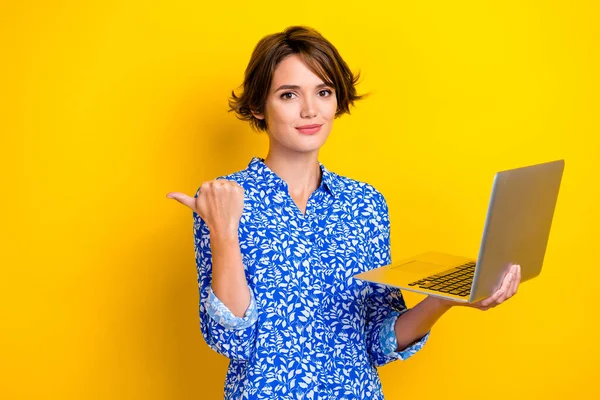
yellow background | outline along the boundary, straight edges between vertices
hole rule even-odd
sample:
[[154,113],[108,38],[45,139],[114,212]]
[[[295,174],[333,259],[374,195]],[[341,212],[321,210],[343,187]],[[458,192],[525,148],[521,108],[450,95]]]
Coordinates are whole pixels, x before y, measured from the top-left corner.
[[[488,312],[458,308],[441,317],[426,348],[410,359],[380,369],[386,398],[503,399],[600,398],[597,294],[600,271],[598,252],[599,208],[600,7],[598,1],[424,1],[381,4],[374,2],[275,2],[11,1],[0,4],[0,160],[1,166],[0,397],[6,399],[221,399],[227,360],[206,347],[199,328],[191,211],[164,196],[169,190],[193,194],[202,181],[245,168],[253,155],[266,156],[267,140],[226,111],[229,92],[240,84],[253,47],[261,37],[297,23],[313,26],[334,43],[353,70],[364,74],[358,90],[374,93],[336,123],[319,159],[332,171],[371,183],[383,192],[391,208],[393,259],[431,249],[476,256],[494,172],[564,157],[566,166],[542,275],[522,285],[516,297]],[[423,297],[405,293],[410,307]]]

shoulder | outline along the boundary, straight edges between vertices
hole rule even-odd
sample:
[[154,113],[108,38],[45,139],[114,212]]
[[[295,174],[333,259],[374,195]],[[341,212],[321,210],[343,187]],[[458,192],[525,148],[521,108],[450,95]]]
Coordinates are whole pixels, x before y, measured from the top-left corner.
[[364,205],[372,205],[377,211],[382,210],[387,212],[387,203],[384,196],[376,187],[369,183],[348,177],[333,173],[335,176],[338,188],[342,196],[340,197],[348,201],[354,202],[359,202]]

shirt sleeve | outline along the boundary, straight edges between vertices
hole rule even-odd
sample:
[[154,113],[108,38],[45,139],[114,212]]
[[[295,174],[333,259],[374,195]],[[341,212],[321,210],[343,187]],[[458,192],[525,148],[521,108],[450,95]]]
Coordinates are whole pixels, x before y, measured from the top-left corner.
[[380,340],[383,354],[387,356],[395,356],[395,352],[398,356],[397,359],[404,360],[411,356],[421,349],[428,339],[431,332],[429,332],[421,338],[411,344],[404,349],[397,351],[398,344],[394,326],[398,317],[408,310],[407,308],[401,312],[392,311],[386,319],[384,320],[380,334]]
[[[250,290],[251,296],[251,303],[243,318],[235,316],[212,292],[211,286],[212,280],[212,254],[210,244],[210,235],[208,227],[204,221],[197,213],[193,212],[194,224],[194,243],[199,293],[199,311],[201,331],[206,342],[210,348],[230,359],[248,360],[256,340],[257,326],[257,308],[252,289]],[[199,188],[195,196],[198,196]]]
[[219,324],[228,329],[244,329],[254,324],[257,320],[257,312],[254,295],[252,290],[250,290],[250,294],[251,298],[249,306],[245,313],[244,317],[238,317],[230,311],[228,307],[218,299],[218,297],[213,292],[211,287],[208,288],[209,292],[207,304],[207,311],[210,317],[214,319]]
[[[429,337],[430,331],[404,349],[396,351],[398,346],[394,328],[395,323],[398,317],[408,310],[400,290],[392,287],[371,282],[371,292],[367,300],[367,322],[366,326],[367,342],[367,348],[373,365],[380,366],[399,359],[404,360],[410,357],[423,347]],[[373,212],[371,241],[370,263],[373,268],[391,264],[390,225],[388,207],[383,195],[377,192],[376,200]]]

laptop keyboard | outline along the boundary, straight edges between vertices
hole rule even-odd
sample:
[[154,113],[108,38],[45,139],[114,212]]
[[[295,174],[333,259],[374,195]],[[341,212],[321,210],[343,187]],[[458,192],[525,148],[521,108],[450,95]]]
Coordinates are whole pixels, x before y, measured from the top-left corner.
[[474,262],[468,262],[456,267],[411,283],[409,283],[409,286],[416,286],[433,291],[462,296],[469,296],[472,284],[476,263]]

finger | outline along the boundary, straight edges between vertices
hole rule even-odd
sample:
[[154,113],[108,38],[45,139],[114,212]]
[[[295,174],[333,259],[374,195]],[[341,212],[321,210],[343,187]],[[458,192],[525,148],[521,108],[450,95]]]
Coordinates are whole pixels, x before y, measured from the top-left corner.
[[504,276],[504,280],[502,281],[502,285],[499,289],[494,292],[494,294],[487,298],[482,300],[481,303],[482,306],[486,307],[498,302],[501,298],[505,296],[507,291],[510,286],[510,282],[512,281],[512,273],[510,272]]
[[516,274],[515,278],[512,285],[512,291],[511,291],[513,296],[517,293],[518,289],[521,279],[521,269],[520,265],[517,265]]
[[493,295],[481,301],[481,306],[486,307],[499,304],[498,302],[500,298],[506,295],[507,287],[507,286],[510,282],[511,275],[510,273],[506,275],[502,285],[501,288],[496,291]]
[[506,299],[507,293],[508,295],[514,278],[514,272],[515,264],[512,264],[508,272],[505,276],[502,283],[501,287],[491,296],[476,303],[472,303],[472,307],[483,309],[483,308],[487,309],[499,304]]
[[517,264],[512,264],[510,268],[508,273],[505,276],[501,289],[503,289],[506,294],[510,293],[511,290],[516,277]]
[[504,292],[500,289],[501,290],[496,291],[493,295],[485,299],[481,300],[481,306],[484,307],[488,307],[497,301],[497,300],[500,296],[504,294]]
[[510,271],[506,276],[501,289],[500,289],[503,293],[497,299],[497,304],[500,304],[513,295],[513,284],[516,278],[516,265],[512,264]]
[[474,306],[478,308],[481,307],[490,307],[494,303],[495,303],[499,300],[501,296],[505,295],[507,290],[507,285],[509,285],[511,281],[511,271],[509,268],[509,273],[506,274],[503,280],[501,287],[491,296],[482,300],[478,303],[474,303]]
[[481,303],[481,301],[477,301],[479,302],[469,304],[469,306],[472,306],[470,307],[481,309],[479,308],[483,307]]
[[518,285],[518,278],[517,274],[518,274],[519,265],[515,264],[513,267],[513,271],[512,272],[513,276],[508,292],[507,298],[509,298],[513,296],[515,292]]
[[506,291],[506,296],[504,300],[503,298],[503,301],[511,297],[515,294],[515,284],[517,280],[517,271],[518,265],[514,263],[511,267],[510,272],[511,276],[510,283]]
[[168,198],[174,199],[190,208],[190,209],[194,210],[195,200],[195,199],[185,194],[177,192],[170,192],[165,196]]

